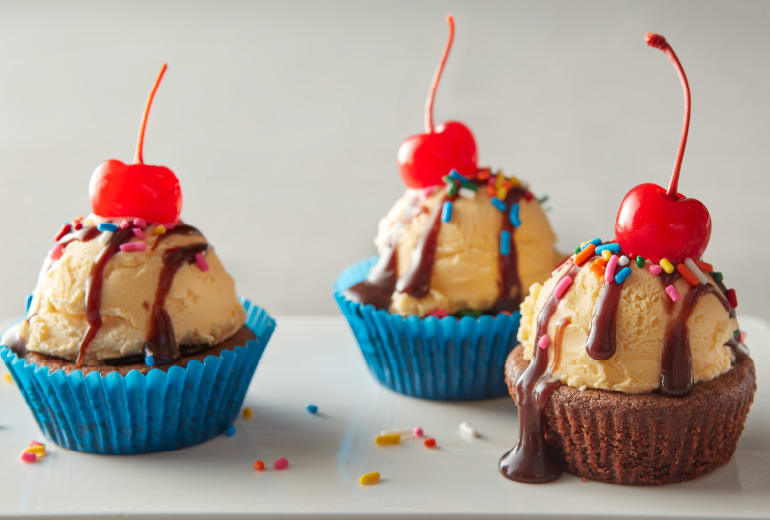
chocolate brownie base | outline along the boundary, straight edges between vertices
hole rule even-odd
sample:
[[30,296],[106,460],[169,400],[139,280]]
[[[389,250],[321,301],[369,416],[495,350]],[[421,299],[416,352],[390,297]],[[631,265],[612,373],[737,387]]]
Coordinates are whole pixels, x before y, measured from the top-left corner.
[[[545,410],[545,437],[554,452],[560,455],[567,471],[585,479],[631,485],[660,485],[693,479],[728,462],[735,450],[756,389],[754,362],[748,357],[735,363],[731,370],[713,381],[695,384],[691,392],[684,397],[668,397],[659,393],[631,394],[592,389],[581,390],[562,384],[552,395]],[[505,368],[506,382],[513,397],[515,383],[530,361],[523,359],[523,348],[517,347],[509,355]]]
[[[148,366],[144,363],[136,363],[113,365],[109,364],[91,365],[84,365],[78,369],[73,361],[64,360],[29,351],[25,354],[24,359],[29,362],[41,366],[47,366],[51,372],[62,370],[68,374],[76,370],[81,370],[84,376],[96,371],[104,376],[114,372],[124,375],[135,369],[142,373],[146,373],[153,369],[167,370],[170,366],[178,366],[185,367],[187,363],[193,360],[203,361],[207,356],[218,356],[221,351],[244,345],[249,341],[256,338],[255,334],[244,324],[233,336],[218,344],[207,348],[199,349],[193,347],[186,349],[193,352],[188,355],[183,355],[173,363],[166,365]],[[183,352],[186,347],[182,347]]]

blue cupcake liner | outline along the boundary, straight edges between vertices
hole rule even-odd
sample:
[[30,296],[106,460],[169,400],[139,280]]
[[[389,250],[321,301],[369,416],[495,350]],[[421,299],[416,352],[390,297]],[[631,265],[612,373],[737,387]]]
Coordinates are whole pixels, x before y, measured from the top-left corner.
[[515,345],[521,313],[490,315],[440,318],[434,317],[404,316],[352,301],[343,295],[345,290],[366,278],[377,257],[372,257],[346,268],[334,284],[334,296],[342,312],[348,321],[371,373],[381,384],[396,392],[410,396],[435,400],[480,400],[508,395],[504,378],[504,366],[506,358]]
[[0,354],[26,401],[43,433],[56,444],[71,450],[104,454],[132,454],[179,449],[204,442],[222,433],[237,418],[252,377],[276,325],[275,320],[262,309],[247,300],[241,300],[247,315],[246,324],[257,337],[241,346],[205,357],[203,361],[191,360],[184,367],[173,365],[164,370],[155,368],[144,374],[134,369],[124,376],[117,371],[104,376],[95,371],[85,376],[79,369],[67,374],[61,370],[50,372],[49,368],[22,360],[6,346],[0,346]]

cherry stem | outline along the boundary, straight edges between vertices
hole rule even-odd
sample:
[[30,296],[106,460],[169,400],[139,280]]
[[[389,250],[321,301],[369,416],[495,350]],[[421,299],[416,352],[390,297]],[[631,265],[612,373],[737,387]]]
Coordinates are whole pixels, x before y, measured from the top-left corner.
[[680,79],[684,96],[684,118],[682,134],[678,150],[672,175],[666,195],[672,200],[676,200],[677,196],[678,183],[689,130],[691,109],[691,96],[689,84],[683,68],[675,52],[662,35],[648,32],[645,36],[646,43],[650,46],[662,50],[667,56],[675,68]]
[[157,90],[164,75],[168,65],[164,63],[162,66],[149,95],[141,122],[135,155],[134,164],[143,164],[143,146],[146,126],[152,103]]
[[426,133],[434,133],[433,108],[435,98],[439,82],[443,72],[454,38],[455,29],[453,15],[447,14],[447,21],[449,28],[448,38],[439,64],[433,78],[426,102],[425,109],[425,127]]

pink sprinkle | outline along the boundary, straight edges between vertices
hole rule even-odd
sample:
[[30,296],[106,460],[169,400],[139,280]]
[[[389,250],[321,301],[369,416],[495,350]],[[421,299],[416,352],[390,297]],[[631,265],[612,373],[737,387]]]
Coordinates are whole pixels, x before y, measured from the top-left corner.
[[119,249],[123,252],[137,252],[146,250],[146,243],[141,241],[136,241],[134,242],[129,242],[121,245]]
[[648,269],[652,274],[656,276],[661,274],[662,270],[661,266],[657,264],[651,264],[648,268]]
[[739,334],[739,338],[738,338],[741,343],[744,343],[747,337],[747,333],[745,331],[741,330]]
[[143,239],[145,238],[145,234],[143,230],[137,227],[133,228],[132,227],[132,231],[136,238]]
[[541,349],[547,349],[550,343],[550,339],[547,335],[543,335],[538,342],[538,347]]
[[129,220],[123,219],[119,225],[120,229],[125,229],[129,227],[130,225]]
[[612,255],[609,260],[605,269],[605,282],[610,283],[614,281],[615,272],[620,258],[616,255]]
[[31,447],[38,446],[43,446],[45,445],[41,443],[36,441],[31,441],[29,446]]
[[199,269],[203,272],[209,271],[209,267],[202,253],[198,252],[195,256],[195,261]]
[[675,302],[679,301],[681,297],[679,293],[674,285],[668,285],[665,290],[666,293],[670,298],[673,302]]
[[289,462],[285,457],[281,457],[274,462],[273,467],[277,470],[281,470],[285,469],[289,466]]
[[138,227],[143,229],[147,227],[147,222],[143,219],[139,218],[135,218],[133,222],[134,226]]
[[412,431],[413,435],[417,437],[423,437],[424,433],[423,429],[419,426],[415,426]]
[[440,318],[442,318],[448,316],[448,314],[445,310],[439,309],[435,309],[437,310],[434,310],[427,315],[432,316],[434,316]]
[[23,452],[21,455],[21,460],[28,463],[37,461],[37,456],[35,453],[31,452]]
[[51,260],[55,261],[59,259],[62,256],[64,248],[65,247],[63,243],[57,243],[52,249],[50,255]]
[[553,296],[557,299],[561,299],[573,282],[573,278],[569,276],[565,276],[558,282],[554,290]]

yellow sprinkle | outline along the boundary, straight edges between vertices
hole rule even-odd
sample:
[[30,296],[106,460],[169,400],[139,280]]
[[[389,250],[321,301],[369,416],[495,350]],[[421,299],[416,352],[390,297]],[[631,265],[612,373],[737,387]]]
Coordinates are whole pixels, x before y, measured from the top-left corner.
[[87,227],[94,227],[95,225],[94,221],[90,219],[86,219],[82,221],[83,225]]
[[507,196],[508,190],[506,190],[504,186],[502,186],[497,188],[497,196],[501,201],[505,201],[505,200]]
[[153,234],[157,235],[161,235],[166,233],[166,229],[165,226],[161,225],[156,225],[153,230]]
[[609,261],[610,258],[612,254],[610,250],[606,249],[602,251],[602,257],[605,261]]
[[23,450],[26,454],[27,452],[36,454],[38,457],[42,457],[46,455],[46,453],[45,446],[41,445],[34,445],[36,446],[31,446]]
[[249,408],[244,408],[242,414],[243,412],[243,416],[245,419],[249,419],[253,417],[253,413],[251,409]]
[[521,184],[519,180],[516,176],[512,176],[508,177],[509,180],[513,186],[518,186]]
[[360,476],[358,480],[360,484],[365,485],[370,485],[375,483],[380,480],[380,476],[379,472],[369,472],[371,473],[366,473]]
[[664,258],[660,260],[659,264],[662,269],[668,274],[671,274],[674,270],[674,266],[668,259]]
[[375,444],[381,446],[388,445],[392,445],[399,444],[401,439],[401,435],[396,433],[394,434],[384,434],[376,436],[375,440]]
[[13,383],[13,379],[11,375],[9,373],[5,373],[3,376],[4,381],[7,383]]
[[504,176],[500,173],[498,172],[496,175],[495,183],[495,187],[499,190],[499,189],[502,185],[504,180]]

